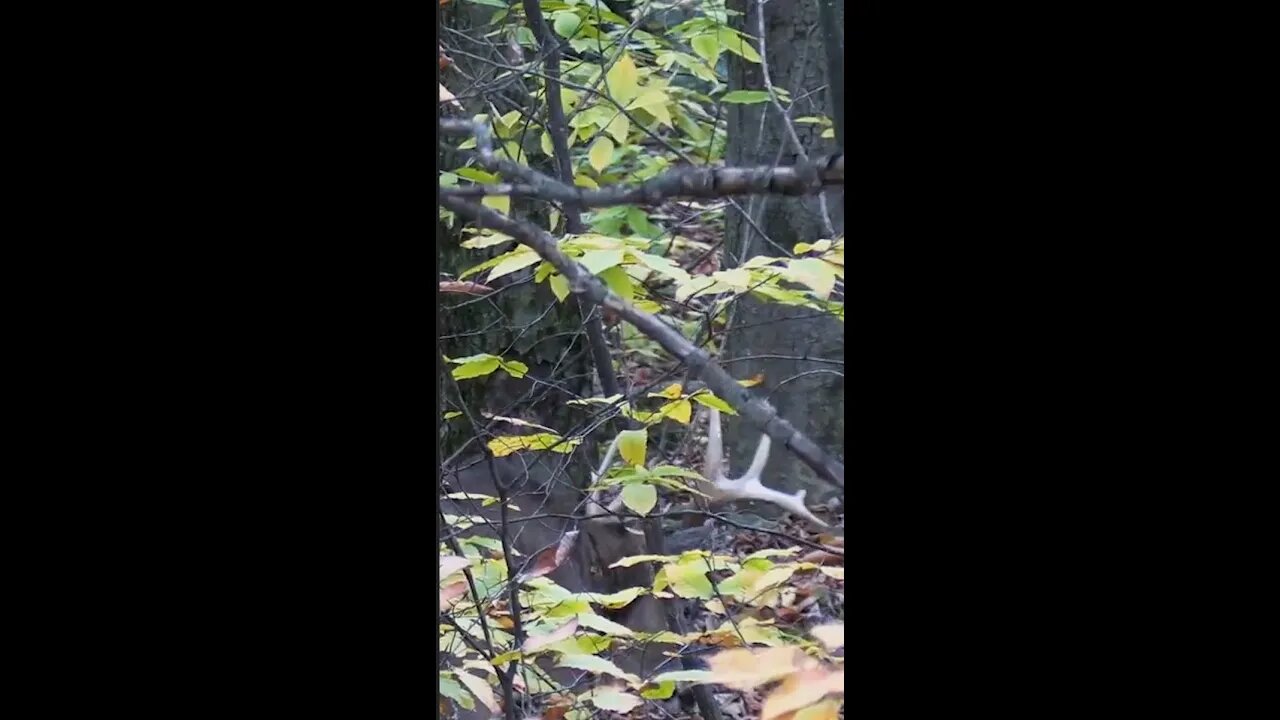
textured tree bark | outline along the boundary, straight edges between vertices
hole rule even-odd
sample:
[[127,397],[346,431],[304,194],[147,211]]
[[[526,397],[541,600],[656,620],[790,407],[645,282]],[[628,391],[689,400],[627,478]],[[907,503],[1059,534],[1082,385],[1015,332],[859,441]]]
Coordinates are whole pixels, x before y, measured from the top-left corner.
[[[821,448],[844,461],[844,382],[844,366],[774,358],[733,362],[734,358],[768,355],[844,360],[844,324],[832,318],[793,319],[815,313],[744,298],[732,314],[722,355],[735,377],[747,378],[761,372],[765,377],[764,387],[776,390],[769,398],[781,415]],[[834,111],[830,89],[820,90],[830,79],[843,84],[843,67],[829,68],[828,42],[843,42],[843,26],[833,33],[822,22],[824,16],[843,17],[843,0],[797,0],[793,2],[770,2],[764,5],[765,55],[772,84],[786,89],[797,102],[792,118],[821,114],[843,123],[843,111]],[[796,244],[827,237],[817,197],[769,197],[743,202],[769,240],[763,238],[735,213],[727,214],[726,266],[756,255],[782,255]],[[791,162],[797,151],[778,112],[770,103],[726,106],[728,121],[727,165],[754,165]],[[786,491],[804,488],[816,502],[836,493],[829,485],[817,481],[812,472],[785,452],[771,455],[766,471],[767,485]],[[726,428],[726,441],[735,474],[749,464],[759,433],[741,421],[730,421]],[[762,65],[746,63],[735,55],[730,59],[730,89],[765,89]],[[820,138],[822,128],[813,124],[792,124],[809,157],[841,151],[834,140]],[[753,37],[758,36],[757,0],[729,0],[728,6],[745,14],[735,18],[739,30]],[[837,233],[843,232],[843,187],[831,187],[825,193],[831,223]]]

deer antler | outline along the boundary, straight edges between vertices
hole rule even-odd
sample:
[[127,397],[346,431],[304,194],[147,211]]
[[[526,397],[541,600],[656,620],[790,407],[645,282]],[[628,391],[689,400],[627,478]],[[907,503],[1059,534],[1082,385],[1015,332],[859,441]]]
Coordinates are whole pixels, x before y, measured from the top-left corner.
[[762,436],[751,465],[745,474],[736,480],[727,476],[723,460],[722,439],[719,411],[713,408],[710,411],[708,438],[704,464],[704,477],[711,483],[716,495],[722,500],[751,499],[772,503],[795,515],[801,516],[820,527],[828,527],[826,523],[816,517],[804,504],[805,490],[799,490],[792,495],[765,487],[760,480],[767,462],[771,441],[767,435]]
[[[586,517],[590,520],[606,514],[615,516],[611,518],[614,522],[619,522],[617,514],[622,508],[622,496],[618,495],[607,507],[602,503],[603,489],[599,488],[592,492],[588,500],[588,506],[586,510]],[[615,436],[608,449],[604,458],[596,471],[592,475],[591,484],[596,485],[601,481],[612,464],[617,452],[618,438]],[[640,534],[630,528],[626,528],[630,532]]]

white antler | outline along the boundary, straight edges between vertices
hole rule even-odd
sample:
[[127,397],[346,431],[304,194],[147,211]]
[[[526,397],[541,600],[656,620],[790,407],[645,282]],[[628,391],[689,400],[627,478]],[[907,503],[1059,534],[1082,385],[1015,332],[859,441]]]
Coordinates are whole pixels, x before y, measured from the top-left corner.
[[744,499],[765,501],[776,505],[821,527],[827,527],[826,523],[816,517],[804,504],[805,490],[799,490],[791,495],[763,486],[761,476],[766,465],[770,448],[770,438],[766,435],[762,436],[751,465],[742,478],[734,479],[727,477],[723,461],[722,440],[719,411],[713,408],[710,412],[707,449],[705,453],[704,476],[712,485],[715,492],[708,494],[719,495],[718,499],[727,500]]
[[[586,511],[587,518],[595,518],[606,514],[614,516],[611,521],[618,522],[617,513],[621,510],[623,505],[621,493],[607,507],[602,503],[603,488],[599,488],[592,492],[588,499]],[[592,486],[596,485],[604,478],[616,455],[617,450],[618,438],[615,436],[608,449],[604,458],[598,468],[592,476]],[[628,531],[637,534],[643,534],[628,527]]]

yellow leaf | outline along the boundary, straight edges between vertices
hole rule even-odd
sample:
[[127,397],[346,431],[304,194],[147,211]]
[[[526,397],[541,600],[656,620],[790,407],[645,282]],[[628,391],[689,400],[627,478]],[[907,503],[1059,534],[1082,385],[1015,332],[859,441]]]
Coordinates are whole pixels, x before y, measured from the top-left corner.
[[713,674],[715,682],[737,690],[748,690],[793,673],[798,669],[803,653],[796,647],[778,647],[763,650],[737,649],[724,651],[707,659],[708,667]]
[[598,184],[590,178],[584,175],[579,174],[574,176],[574,184],[580,187],[583,187],[591,189],[598,189]]
[[558,301],[563,302],[570,293],[570,288],[568,280],[562,275],[558,273],[549,278],[550,287],[554,295],[557,297]]
[[638,465],[643,466],[645,460],[647,440],[647,429],[621,431],[618,436],[618,451],[629,465]]
[[624,53],[610,69],[606,75],[607,91],[613,100],[624,106],[638,94],[638,74],[636,66],[628,54]]
[[689,400],[685,399],[680,399],[663,406],[662,411],[666,416],[683,424],[689,424],[692,412],[692,406]]
[[575,447],[581,443],[581,438],[571,438],[565,441],[560,436],[550,433],[541,433],[532,435],[495,437],[486,444],[492,454],[496,457],[503,457],[522,450],[550,450],[554,452],[565,454],[572,452]]
[[650,397],[661,397],[674,400],[681,397],[683,389],[681,384],[677,383],[673,383],[658,393],[651,393]]
[[601,136],[594,141],[588,152],[588,158],[591,165],[597,172],[603,172],[609,165],[612,159],[614,148],[613,142],[604,136]]
[[624,114],[618,113],[610,123],[606,126],[605,131],[615,139],[620,144],[625,144],[630,127],[630,122]]
[[549,157],[554,157],[554,149],[550,134],[547,132],[542,132],[540,139],[540,148],[545,155]]
[[738,384],[744,387],[753,387],[762,383],[764,379],[764,374],[758,374],[749,379],[738,381]]
[[813,290],[814,294],[824,300],[828,298],[834,287],[835,279],[834,269],[819,258],[802,258],[789,261],[789,267],[788,279],[804,284]]

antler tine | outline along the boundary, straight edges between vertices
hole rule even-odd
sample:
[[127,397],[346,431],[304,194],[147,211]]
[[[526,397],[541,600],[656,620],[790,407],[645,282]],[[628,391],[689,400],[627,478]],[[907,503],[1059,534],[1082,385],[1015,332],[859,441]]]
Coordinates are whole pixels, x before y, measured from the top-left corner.
[[[615,436],[598,468],[592,475],[592,485],[598,484],[604,477],[613,462],[617,452],[618,437]],[[588,501],[588,506],[586,512],[588,519],[607,513],[616,513],[617,509],[611,505],[606,509],[601,501],[602,493],[599,487],[590,494]],[[620,507],[620,497],[618,502],[613,503]]]
[[[722,440],[718,410],[712,408],[710,412],[707,463],[709,470],[706,477],[726,499],[754,499],[774,504],[795,515],[802,517],[820,527],[828,527],[826,523],[815,516],[804,504],[805,490],[799,490],[792,495],[763,486],[761,480],[770,449],[770,440],[767,435],[762,437],[750,467],[742,477],[735,479],[726,478],[722,468]],[[714,451],[715,472],[711,472]]]
[[708,429],[708,441],[704,456],[704,476],[708,481],[715,483],[727,477],[723,467],[723,458],[722,437],[719,412],[713,408],[710,413]]

